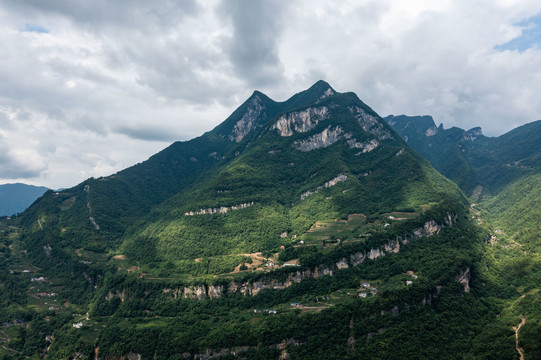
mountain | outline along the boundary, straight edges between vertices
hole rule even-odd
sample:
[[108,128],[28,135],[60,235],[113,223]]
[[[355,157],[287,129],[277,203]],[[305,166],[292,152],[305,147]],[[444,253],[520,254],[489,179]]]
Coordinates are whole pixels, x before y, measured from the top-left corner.
[[[483,242],[490,232],[477,223],[462,192],[408,145],[383,119],[353,93],[339,93],[321,81],[284,102],[276,102],[257,91],[217,128],[187,142],[176,142],[146,161],[108,177],[90,179],[70,189],[47,193],[18,217],[0,221],[0,319],[2,323],[0,356],[8,358],[45,357],[54,359],[129,358],[185,359],[218,357],[259,359],[280,358],[314,359],[375,358],[396,359],[441,358],[511,358],[517,354],[510,324],[520,320],[511,311],[498,322],[494,320],[503,308],[502,303],[517,298],[512,286],[499,282],[492,272],[484,272]],[[531,282],[520,291],[534,291],[536,284]]]
[[384,118],[402,138],[420,154],[431,162],[434,167],[444,175],[455,182],[468,194],[476,193],[485,195],[496,194],[506,186],[523,177],[541,172],[541,120],[524,125],[498,137],[493,138],[484,136],[480,128],[476,127],[466,131],[456,127],[444,130],[443,125],[436,126],[431,116],[391,116]]
[[[538,280],[541,276],[541,229],[539,223],[541,216],[541,120],[526,124],[496,138],[483,137],[480,127],[467,131],[458,128],[444,129],[442,125],[436,127],[432,118],[428,116],[402,116],[387,116],[386,121],[417,151],[429,160],[442,173],[459,184],[464,191],[472,194],[471,199],[478,203],[472,213],[490,234],[486,239],[482,257],[482,275],[492,279],[503,286],[498,289],[508,297],[501,310],[499,320],[491,325],[495,328],[508,327],[520,317],[525,324],[520,331],[519,343],[527,358],[541,358],[541,332],[541,296],[537,287]],[[482,334],[477,338],[485,338],[486,334]]]
[[6,184],[0,185],[0,216],[8,216],[23,212],[27,208],[37,199],[48,190],[46,187],[40,187],[18,183],[13,184]]

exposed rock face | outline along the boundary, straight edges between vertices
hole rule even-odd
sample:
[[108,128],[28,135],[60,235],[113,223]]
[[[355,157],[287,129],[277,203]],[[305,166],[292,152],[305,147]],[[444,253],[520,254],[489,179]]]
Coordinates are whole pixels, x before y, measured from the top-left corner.
[[254,205],[254,202],[252,201],[253,202],[240,204],[235,206],[214,208],[201,209],[197,211],[190,211],[185,213],[184,215],[186,216],[203,215],[224,214],[230,211],[234,211],[250,207]]
[[356,138],[352,138],[352,133],[346,133],[338,126],[333,129],[330,126],[321,132],[310,137],[308,139],[295,141],[292,145],[297,149],[306,152],[321,148],[325,148],[335,143],[343,137],[347,139],[347,143],[350,149],[360,149],[363,150],[355,155],[358,155],[371,151],[380,145],[376,138],[366,142],[358,142]]
[[110,301],[114,298],[116,297],[120,298],[121,302],[124,302],[126,298],[126,294],[125,294],[124,290],[122,291],[117,291],[111,292],[111,291],[105,296],[106,301]]
[[303,200],[309,196],[317,193],[324,188],[328,188],[333,186],[337,184],[339,182],[345,181],[347,179],[347,175],[343,174],[339,174],[339,175],[332,179],[328,181],[324,184],[320,186],[313,191],[308,191],[302,194],[301,195],[300,199]]
[[426,129],[425,134],[428,137],[436,135],[436,134],[438,131],[436,127],[434,126],[432,127],[430,127]]
[[385,255],[385,252],[381,250],[383,249],[378,248],[374,249],[370,249],[370,250],[368,253],[368,258],[371,259],[375,259],[381,257]]
[[398,253],[400,250],[400,243],[399,239],[394,240],[396,241],[390,241],[384,245],[384,248],[387,253]]
[[318,102],[322,100],[323,99],[335,94],[336,93],[332,90],[334,89],[329,88],[319,97]]
[[392,138],[391,132],[389,132],[378,118],[365,112],[363,109],[357,106],[349,107],[349,109],[352,114],[357,120],[359,124],[363,130],[372,134],[376,136],[379,140],[383,140]]
[[330,127],[328,127],[320,133],[314,135],[305,140],[296,141],[293,145],[296,148],[301,151],[306,152],[321,148],[325,148],[333,144],[338,141],[343,131],[339,126],[331,130]]
[[213,158],[217,160],[223,159],[223,155],[222,157],[216,152],[212,152],[208,154],[208,158],[209,157]]
[[314,128],[319,122],[328,118],[330,114],[328,108],[324,106],[305,109],[307,110],[292,112],[281,116],[271,128],[272,129],[277,129],[281,136],[285,137],[293,135],[296,132],[306,132]]
[[224,294],[224,286],[222,285],[209,285],[208,288],[208,296],[210,299],[219,298]]
[[460,273],[457,277],[457,281],[458,281],[463,285],[465,294],[470,292],[470,288],[469,283],[471,276],[470,269],[469,267],[465,270],[460,272]]
[[[414,230],[414,235],[410,237],[403,237],[399,236],[377,247],[365,251],[352,254],[347,258],[342,258],[334,264],[330,266],[319,265],[312,269],[300,270],[289,273],[285,280],[279,280],[271,278],[265,278],[251,282],[237,283],[233,281],[226,286],[220,285],[207,284],[188,286],[182,288],[172,289],[167,288],[161,291],[165,294],[171,294],[171,297],[175,299],[181,297],[201,300],[210,299],[216,299],[228,294],[232,294],[239,293],[245,296],[252,296],[257,295],[262,289],[284,289],[296,283],[299,283],[305,279],[326,276],[333,276],[334,271],[356,266],[362,263],[367,259],[376,259],[384,256],[390,253],[396,253],[400,251],[402,245],[407,244],[412,238],[416,238],[422,236],[430,236],[440,231],[443,226],[438,224],[433,220],[426,222],[423,227]],[[464,291],[469,292],[470,269],[461,272],[456,279],[464,285]],[[115,291],[107,293],[106,300],[109,301],[115,297],[119,297],[124,302],[126,295],[124,291]],[[447,214],[447,218],[455,218],[456,216],[451,214]]]
[[206,287],[205,285],[199,285],[201,286],[185,287],[184,290],[183,297],[186,298],[192,298],[200,300],[203,300],[207,298]]
[[264,108],[260,97],[256,95],[252,98],[247,107],[247,109],[242,118],[235,124],[231,134],[229,135],[229,139],[232,141],[240,142],[250,131],[258,125],[258,119],[265,120],[265,113],[263,112]]
[[475,141],[478,137],[482,136],[482,129],[479,127],[475,127],[465,132],[465,133],[462,139],[464,141]]
[[[263,344],[259,344],[256,346],[238,346],[230,348],[222,348],[219,350],[208,349],[203,353],[199,353],[193,354],[189,352],[182,353],[182,357],[185,359],[210,360],[227,356],[246,358],[246,353],[251,349],[260,349]],[[287,351],[287,346],[297,346],[304,343],[293,338],[283,339],[280,343],[267,346],[268,349],[280,350],[280,355],[279,359],[289,359],[289,355]]]
[[338,269],[345,269],[349,268],[349,266],[346,259],[344,258],[343,258],[335,264]]
[[361,143],[362,142],[357,142],[355,138],[351,139],[350,138],[347,142],[350,148],[353,149],[359,149],[363,150],[355,155],[360,155],[360,154],[369,152],[373,150],[379,146],[379,142],[375,139],[373,139],[367,142]]
[[441,230],[442,226],[438,224],[433,220],[426,222],[422,228],[418,228],[414,229],[413,233],[415,238],[423,237],[427,237],[436,234]]
[[448,212],[447,212],[446,216],[444,220],[445,224],[450,227],[451,226],[453,226],[456,221],[457,221],[458,217],[456,214],[452,214]]
[[315,270],[313,271],[309,269],[304,271],[299,271],[293,272],[289,274],[285,281],[281,281],[274,279],[266,279],[255,281],[252,283],[243,283],[241,284],[231,283],[228,290],[228,293],[233,294],[238,292],[244,295],[248,295],[253,296],[258,294],[261,290],[266,289],[283,289],[288,287],[295,283],[300,283],[303,279],[317,277],[321,274],[316,274]]

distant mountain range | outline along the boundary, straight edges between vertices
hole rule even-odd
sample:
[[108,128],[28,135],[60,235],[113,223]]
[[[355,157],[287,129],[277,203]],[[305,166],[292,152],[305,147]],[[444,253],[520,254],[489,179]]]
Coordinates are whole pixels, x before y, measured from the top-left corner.
[[0,216],[8,216],[23,212],[27,208],[38,198],[44,194],[49,189],[45,187],[40,187],[18,183],[13,184],[4,184],[0,185]]
[[524,125],[498,137],[487,137],[482,134],[481,128],[476,127],[469,130],[465,130],[455,127],[444,129],[442,124],[437,128],[431,116],[391,116],[384,118],[402,138],[420,154],[431,162],[434,167],[444,175],[455,182],[470,196],[476,190],[476,195],[495,195],[506,186],[521,178],[541,172],[541,120]]

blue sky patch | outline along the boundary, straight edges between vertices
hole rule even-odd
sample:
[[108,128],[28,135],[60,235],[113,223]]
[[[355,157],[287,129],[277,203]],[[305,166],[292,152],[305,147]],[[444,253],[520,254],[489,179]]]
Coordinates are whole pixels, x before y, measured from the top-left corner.
[[541,12],[535,16],[527,19],[516,24],[515,25],[522,28],[522,32],[519,37],[515,38],[508,42],[500,45],[495,46],[495,49],[500,51],[509,50],[518,50],[520,53],[530,48],[541,47]]
[[49,30],[43,26],[35,24],[27,23],[26,23],[22,31],[25,32],[45,33],[49,33]]

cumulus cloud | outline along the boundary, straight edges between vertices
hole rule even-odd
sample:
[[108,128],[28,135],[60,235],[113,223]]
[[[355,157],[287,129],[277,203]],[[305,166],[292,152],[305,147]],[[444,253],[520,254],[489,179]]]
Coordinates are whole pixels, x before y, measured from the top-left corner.
[[39,177],[46,169],[46,165],[43,161],[42,157],[30,148],[23,148],[19,147],[11,148],[4,137],[0,135],[0,174],[1,178],[10,180],[19,179],[31,179]]
[[283,66],[280,60],[278,40],[282,34],[283,25],[287,18],[287,2],[276,0],[265,1],[237,0],[224,0],[220,8],[220,15],[231,21],[232,32],[227,51],[237,74],[251,86],[264,86],[278,84],[283,82]]
[[132,128],[128,126],[120,126],[115,129],[116,132],[123,134],[133,139],[148,141],[161,141],[172,142],[178,139],[170,130],[153,127],[139,128]]
[[337,3],[320,0],[277,1],[222,0],[200,1],[74,1],[4,0],[0,9],[0,183],[14,178],[53,188],[72,186],[90,176],[103,176],[146,159],[175,140],[187,140],[211,129],[222,121],[257,88],[276,100],[282,100],[322,79],[328,81],[337,91],[353,91],[382,116],[390,114],[428,114],[447,126],[482,126],[486,134],[498,135],[519,125],[541,118],[541,50],[538,43],[541,3],[531,0],[468,1],[390,0],[344,1]]

